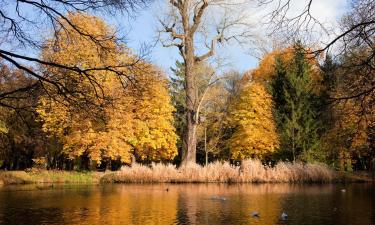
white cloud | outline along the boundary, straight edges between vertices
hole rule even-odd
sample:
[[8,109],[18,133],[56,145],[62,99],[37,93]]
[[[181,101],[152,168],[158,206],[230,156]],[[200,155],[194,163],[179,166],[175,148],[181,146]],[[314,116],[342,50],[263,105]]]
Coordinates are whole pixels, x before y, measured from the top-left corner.
[[[347,9],[348,4],[347,0],[313,0],[311,11],[312,16],[319,20],[328,30],[337,32],[338,27],[337,22],[340,17],[344,14]],[[132,47],[139,42],[146,42],[154,40],[155,33],[155,29],[158,23],[156,20],[156,15],[161,15],[165,6],[161,3],[166,3],[166,0],[160,0],[155,2],[150,9],[142,13],[134,25],[133,23],[134,30],[131,31]],[[246,70],[255,66],[257,60],[249,54],[250,51],[253,56],[254,54],[254,50],[251,46],[242,48],[234,43],[230,43],[225,47],[218,49],[220,54],[227,54],[232,66],[235,68],[242,70]],[[257,26],[254,30],[256,34],[265,36],[267,32],[266,19],[263,18],[265,14],[275,8],[275,5],[269,5],[260,10],[254,3],[259,0],[246,0],[248,3],[248,7],[246,8],[249,21]],[[167,70],[171,66],[173,66],[176,59],[180,58],[176,49],[172,48],[164,48],[158,44],[151,55],[154,62],[160,65]],[[309,0],[290,0],[291,2],[290,8],[288,12],[288,16],[299,14],[307,4]],[[330,39],[328,35],[323,35],[317,26],[314,31],[322,35],[316,35],[316,41],[326,42]],[[216,11],[215,15],[210,15],[207,19],[212,20],[222,12]],[[271,46],[273,41],[269,41],[266,46]],[[278,1],[278,0],[274,0],[274,4]],[[231,1],[240,1],[238,0],[228,0]],[[285,2],[287,0],[280,0]]]
[[348,4],[347,0],[313,0],[312,7],[311,5],[312,9],[311,11],[313,16],[317,18],[319,20],[323,22],[330,22],[335,21],[340,18],[345,11],[346,11]]

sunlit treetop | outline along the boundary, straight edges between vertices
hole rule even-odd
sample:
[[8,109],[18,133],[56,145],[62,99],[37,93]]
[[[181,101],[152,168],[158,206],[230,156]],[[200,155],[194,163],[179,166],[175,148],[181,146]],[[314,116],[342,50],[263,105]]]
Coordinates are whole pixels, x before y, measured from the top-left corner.
[[[170,97],[166,87],[165,80],[158,69],[150,64],[143,61],[134,62],[135,57],[123,46],[118,44],[112,30],[100,18],[78,13],[68,15],[77,26],[87,27],[87,32],[92,32],[96,37],[105,39],[102,49],[95,46],[86,36],[65,36],[65,31],[60,32],[61,36],[55,37],[47,41],[42,56],[46,61],[51,60],[89,70],[87,74],[47,66],[42,69],[53,79],[64,82],[69,92],[68,98],[59,94],[52,84],[44,87],[49,91],[48,95],[42,97],[37,110],[43,122],[43,130],[52,136],[56,136],[63,145],[63,152],[71,158],[75,158],[84,155],[99,163],[103,159],[117,159],[129,163],[131,159],[131,155],[135,154],[142,159],[146,158],[155,159],[172,159],[178,153],[175,146],[177,137],[174,132],[172,113],[174,109],[170,103]],[[125,80],[118,76],[126,73]],[[102,71],[100,68],[110,68]],[[131,67],[125,66],[132,63]],[[75,98],[70,101],[69,97]],[[89,68],[99,68],[92,70]]]
[[228,119],[235,132],[228,141],[228,145],[230,149],[232,159],[240,160],[244,159],[253,158],[261,159],[278,149],[279,143],[275,125],[272,114],[272,109],[273,105],[271,96],[261,82],[249,82],[243,86],[243,87],[238,98],[233,103],[230,115]]
[[293,65],[292,61],[298,49],[302,49],[305,58],[311,67],[311,76],[315,86],[314,90],[320,90],[321,87],[322,77],[317,58],[312,54],[312,49],[306,48],[300,44],[297,43],[293,45],[284,49],[277,49],[265,55],[259,63],[259,66],[255,69],[251,71],[251,75],[252,79],[256,80],[260,80],[264,82],[269,82],[276,74],[275,67],[276,69],[276,59],[279,58],[283,63],[286,67],[286,70],[293,70]]

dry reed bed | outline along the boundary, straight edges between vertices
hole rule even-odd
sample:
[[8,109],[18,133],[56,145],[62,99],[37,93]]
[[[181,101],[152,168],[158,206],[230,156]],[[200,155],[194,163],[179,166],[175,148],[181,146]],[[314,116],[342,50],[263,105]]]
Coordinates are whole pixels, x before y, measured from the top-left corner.
[[119,171],[104,175],[101,180],[103,182],[128,183],[205,183],[209,182],[230,183],[325,183],[334,181],[336,178],[335,172],[322,164],[308,164],[281,162],[273,167],[264,165],[258,160],[248,160],[244,162],[241,172],[239,166],[233,166],[226,162],[224,163],[218,162],[212,163],[205,167],[195,164],[188,165],[177,169],[174,165],[166,164],[154,164],[147,166],[136,164],[131,167],[124,167]]

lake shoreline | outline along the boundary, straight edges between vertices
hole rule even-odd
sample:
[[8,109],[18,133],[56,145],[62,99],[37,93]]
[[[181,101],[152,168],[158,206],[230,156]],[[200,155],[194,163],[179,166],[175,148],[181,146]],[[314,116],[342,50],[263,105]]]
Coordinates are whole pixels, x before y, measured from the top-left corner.
[[36,170],[34,171],[0,171],[0,186],[5,185],[13,185],[36,184],[66,184],[70,183],[73,184],[95,184],[100,183],[100,178],[105,174],[101,172],[72,171],[50,170]]
[[0,171],[0,186],[8,185],[27,184],[37,184],[41,185],[60,184],[83,184],[116,183],[142,183],[146,184],[167,183],[230,183],[315,183],[348,183],[371,182],[375,181],[374,176],[367,172],[343,172],[331,170],[327,167],[320,164],[316,165],[308,165],[286,163],[272,167],[265,167],[257,162],[252,161],[239,173],[239,167],[234,166],[224,163],[214,163],[204,167],[196,165],[178,169],[171,165],[154,165],[151,167],[137,164],[130,167],[126,167],[119,171],[102,172],[86,171],[39,170],[21,171]]

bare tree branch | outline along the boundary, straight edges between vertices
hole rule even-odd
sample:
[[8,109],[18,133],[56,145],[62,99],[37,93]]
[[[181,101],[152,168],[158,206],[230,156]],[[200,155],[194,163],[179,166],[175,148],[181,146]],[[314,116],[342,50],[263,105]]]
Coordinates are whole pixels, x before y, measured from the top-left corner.
[[[84,27],[80,27],[73,23],[66,15],[71,12],[103,12],[111,14],[115,12],[124,13],[129,15],[147,6],[151,0],[76,0],[72,1],[68,0],[18,0],[10,2],[4,0],[0,0],[0,58],[19,69],[24,71],[41,82],[45,82],[54,86],[59,93],[65,96],[69,95],[74,96],[74,90],[67,89],[59,80],[53,80],[48,76],[32,69],[31,66],[38,66],[43,65],[58,68],[77,73],[88,79],[98,97],[103,97],[104,94],[100,84],[91,73],[93,71],[109,71],[117,74],[124,87],[125,87],[124,78],[130,82],[134,82],[131,74],[125,74],[121,68],[127,68],[127,71],[131,71],[132,67],[136,68],[136,64],[142,60],[136,59],[128,64],[109,65],[98,68],[87,68],[83,69],[76,66],[70,66],[55,62],[50,62],[34,57],[27,56],[19,53],[21,49],[28,51],[34,49],[38,51],[43,48],[44,41],[39,34],[41,28],[45,27],[52,30],[52,34],[58,42],[58,34],[64,31],[66,35],[78,35],[86,38],[95,44],[100,51],[107,51],[106,47],[104,43],[109,40],[121,42],[122,39],[116,37],[116,30],[113,35],[103,36],[96,36],[87,32]],[[31,10],[35,10],[34,15],[26,12]],[[19,89],[19,91],[27,91],[27,87]],[[28,29],[33,26],[35,29]],[[13,50],[18,48],[18,52]]]

